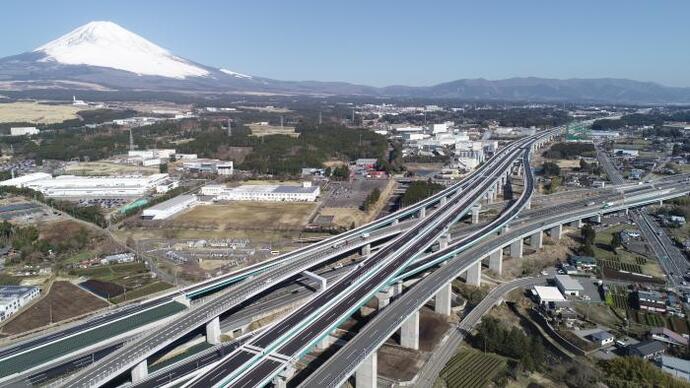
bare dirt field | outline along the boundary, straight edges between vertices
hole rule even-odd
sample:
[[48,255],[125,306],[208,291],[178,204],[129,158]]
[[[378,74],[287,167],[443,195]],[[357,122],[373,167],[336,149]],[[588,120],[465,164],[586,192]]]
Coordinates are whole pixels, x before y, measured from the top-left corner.
[[16,103],[0,104],[0,122],[21,122],[42,123],[49,124],[62,122],[69,119],[74,119],[78,117],[76,113],[81,110],[84,110],[84,107],[75,107],[71,105],[48,105],[30,102],[14,102]]
[[259,137],[273,135],[284,135],[294,137],[299,137],[299,133],[295,132],[295,127],[281,126],[264,125],[248,124],[251,131],[251,135]]
[[262,202],[238,201],[196,207],[176,218],[174,224],[192,227],[196,225],[211,225],[220,230],[246,229],[251,230],[301,230],[306,224],[316,205],[315,203]]
[[419,352],[395,346],[382,346],[378,352],[378,373],[386,377],[399,381],[408,381],[412,379],[423,364],[423,358]]
[[109,306],[106,302],[70,283],[65,281],[55,281],[47,295],[11,320],[2,328],[2,333],[12,335],[32,330],[50,324],[52,315],[52,322],[58,322]]
[[67,174],[82,175],[101,175],[133,174],[150,175],[160,172],[158,167],[147,167],[124,164],[104,162],[79,162],[81,163],[69,164],[66,166],[65,171]]

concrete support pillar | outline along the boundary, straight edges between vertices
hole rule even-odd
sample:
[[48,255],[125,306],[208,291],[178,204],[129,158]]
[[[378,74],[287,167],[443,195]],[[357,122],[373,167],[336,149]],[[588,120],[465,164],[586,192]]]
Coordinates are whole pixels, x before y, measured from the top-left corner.
[[363,361],[357,369],[355,373],[356,387],[359,388],[377,388],[377,352],[373,352]]
[[295,370],[294,366],[288,366],[288,367],[272,380],[272,382],[274,386],[274,388],[286,388],[288,380],[292,378],[295,372]]
[[554,240],[560,240],[562,236],[562,225],[558,225],[551,228],[549,233],[550,237]]
[[378,302],[378,309],[380,310],[384,308],[390,304],[391,292],[391,288],[387,287],[385,289],[381,290],[379,290],[376,294],[376,298]]
[[450,238],[451,237],[447,234],[443,234],[439,239],[439,250],[443,250],[447,248],[449,244]]
[[400,338],[401,346],[415,350],[419,350],[419,324],[420,316],[419,311],[417,311],[407,318],[403,323],[401,327],[401,333]]
[[392,287],[393,292],[393,296],[397,296],[402,294],[403,292],[403,282],[402,280],[398,280]]
[[435,313],[442,314],[448,316],[451,314],[452,287],[450,282],[441,287],[439,291],[436,293],[435,300]]
[[393,226],[395,226],[399,224],[399,218],[398,220],[397,218],[393,220],[391,224]]
[[593,222],[598,223],[596,224],[600,224],[602,219],[602,216],[599,214],[591,218]]
[[479,215],[481,207],[479,206],[475,206],[471,208],[471,223],[473,224],[477,224],[479,221]]
[[361,249],[361,255],[363,256],[367,256],[371,255],[371,244],[365,244]]
[[524,239],[520,238],[511,243],[510,246],[510,256],[514,258],[522,258],[523,256],[523,240]]
[[142,381],[148,377],[148,373],[147,360],[145,359],[135,366],[131,371],[131,379],[133,384],[136,384]]
[[467,269],[466,274],[466,284],[476,286],[481,286],[481,261],[477,261],[477,262],[473,264]]
[[489,269],[500,275],[502,272],[503,250],[501,247],[493,252],[489,255]]
[[487,203],[489,204],[493,204],[494,202],[494,191],[495,190],[491,189],[487,192]]
[[216,345],[220,343],[220,336],[221,334],[219,317],[215,317],[215,318],[206,324],[206,339],[208,343],[212,345]]
[[419,218],[424,218],[426,215],[426,209],[427,208],[424,207],[420,208],[419,213]]
[[530,236],[530,247],[531,247],[535,249],[541,249],[543,246],[543,234],[541,230],[539,230]]
[[525,205],[525,209],[531,209],[531,201],[527,201]]
[[584,225],[583,224],[582,220],[577,220],[570,223],[568,224],[572,227],[580,228]]
[[440,201],[440,205],[443,206],[447,204],[447,197],[443,196],[445,197],[442,197]]

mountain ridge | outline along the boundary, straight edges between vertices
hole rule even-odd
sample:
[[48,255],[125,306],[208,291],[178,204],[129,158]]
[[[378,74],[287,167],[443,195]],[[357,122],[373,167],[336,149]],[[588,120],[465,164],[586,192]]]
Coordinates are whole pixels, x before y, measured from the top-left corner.
[[125,91],[201,92],[208,93],[257,93],[306,95],[341,95],[414,98],[551,102],[581,102],[647,104],[690,104],[690,88],[664,86],[656,83],[617,78],[561,79],[530,77],[515,77],[501,80],[475,79],[460,79],[429,86],[414,86],[396,85],[377,87],[344,82],[304,81],[291,81],[277,80],[204,65],[179,56],[112,22],[98,21],[85,24],[31,51],[0,59],[0,88],[17,87],[25,90],[44,88],[52,83],[66,85],[79,85],[84,88],[97,87]]

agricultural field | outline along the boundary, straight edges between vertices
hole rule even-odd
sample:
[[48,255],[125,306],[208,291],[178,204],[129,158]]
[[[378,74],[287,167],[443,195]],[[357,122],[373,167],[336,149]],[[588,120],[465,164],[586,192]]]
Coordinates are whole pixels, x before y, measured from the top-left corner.
[[644,274],[658,278],[662,278],[664,274],[658,263],[654,260],[650,260],[633,252],[629,251],[622,247],[618,248],[614,253],[610,246],[613,234],[618,233],[630,227],[627,225],[618,225],[602,230],[597,230],[596,235],[595,242],[593,246],[594,253],[599,265],[603,269],[608,269],[614,271],[620,270]]
[[175,219],[175,226],[182,228],[192,228],[203,227],[207,229],[226,230],[302,230],[309,220],[317,205],[316,203],[308,203],[235,201],[195,207],[189,211],[182,214]]
[[451,359],[441,372],[441,378],[444,380],[447,387],[480,388],[487,386],[496,375],[506,367],[506,360],[499,356],[494,354],[486,354],[476,350],[470,349],[463,349]]
[[70,163],[66,165],[65,172],[67,174],[80,175],[91,175],[96,176],[133,174],[150,175],[160,172],[158,167],[148,167],[117,163],[105,162],[81,162],[79,163]]
[[108,303],[69,282],[63,281],[57,281],[52,284],[47,295],[7,322],[2,328],[2,333],[8,335],[18,334],[28,331],[53,323],[62,321],[88,313],[108,306]]
[[78,117],[76,113],[81,110],[84,110],[84,107],[77,107],[70,105],[49,105],[30,102],[16,102],[12,103],[4,103],[0,104],[0,123],[24,122],[48,124],[59,123],[70,119],[74,119]]
[[633,308],[630,294],[627,293],[625,287],[614,285],[609,285],[609,291],[605,297],[606,303],[617,311],[619,315],[626,316],[631,323],[649,327],[665,327],[682,334],[687,334],[690,332],[687,320],[682,318],[637,310]]

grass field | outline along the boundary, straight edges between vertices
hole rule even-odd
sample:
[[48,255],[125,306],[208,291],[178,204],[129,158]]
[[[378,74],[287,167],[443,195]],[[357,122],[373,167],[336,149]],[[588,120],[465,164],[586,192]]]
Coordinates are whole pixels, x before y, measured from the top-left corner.
[[49,324],[52,322],[58,322],[90,312],[108,306],[106,302],[87,292],[69,282],[61,281],[55,281],[47,295],[11,320],[2,328],[2,332],[6,334],[17,334],[41,327]]
[[248,124],[251,131],[251,135],[254,136],[260,137],[272,135],[284,135],[294,137],[299,137],[299,133],[295,132],[295,127],[282,126],[284,127],[270,125],[266,126],[262,125]]
[[231,230],[235,229],[256,230],[301,230],[307,222],[315,207],[315,203],[264,202],[239,201],[196,207],[176,218],[175,223],[184,227],[211,226],[217,230]]
[[21,122],[42,123],[49,124],[62,122],[69,119],[73,119],[77,118],[76,112],[84,109],[84,107],[75,107],[71,105],[47,105],[30,102],[16,102],[7,104],[0,104],[0,122]]
[[68,164],[65,169],[66,174],[81,175],[95,175],[100,176],[107,175],[130,174],[150,175],[159,172],[159,167],[147,167],[124,164],[104,162],[80,162],[82,163]]
[[463,349],[451,359],[441,372],[441,376],[445,381],[447,387],[480,388],[486,387],[498,373],[505,368],[506,362],[502,357],[494,354],[486,354],[476,350],[470,349]]

